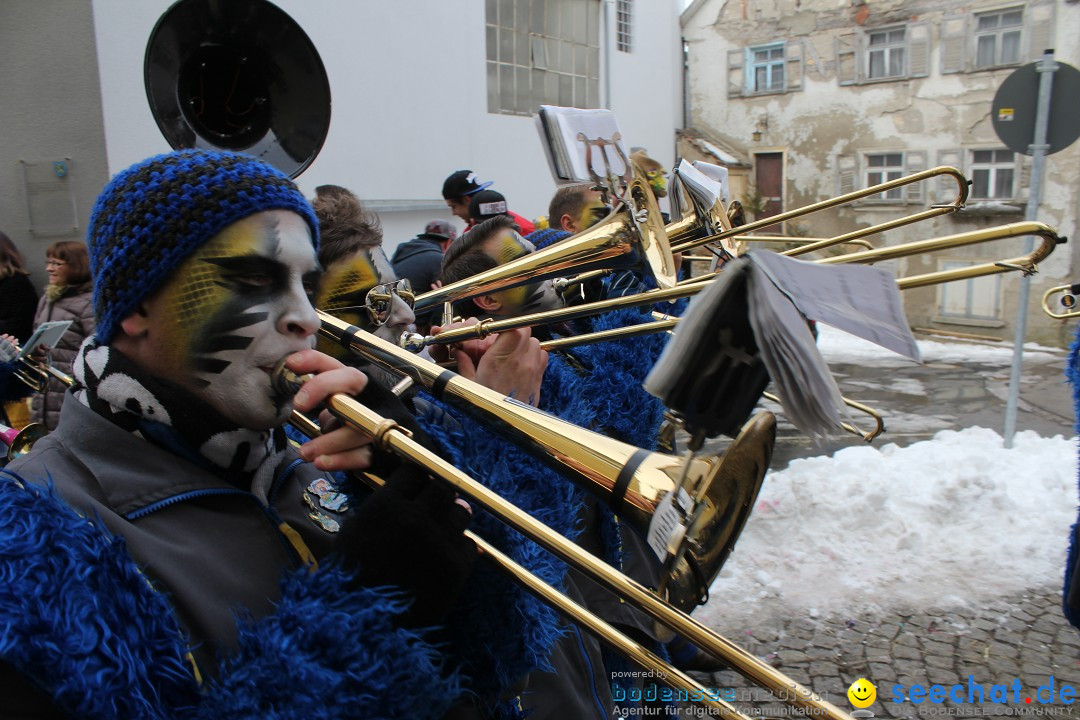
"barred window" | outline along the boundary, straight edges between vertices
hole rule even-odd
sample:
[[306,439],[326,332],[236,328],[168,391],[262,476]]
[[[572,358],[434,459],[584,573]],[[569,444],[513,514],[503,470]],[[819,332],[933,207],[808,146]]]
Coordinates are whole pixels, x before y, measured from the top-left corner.
[[632,50],[632,0],[617,0],[616,11],[616,44],[619,51],[630,53]]
[[488,113],[532,115],[541,104],[588,108],[598,107],[600,103],[600,0],[487,0],[485,13],[488,104]]

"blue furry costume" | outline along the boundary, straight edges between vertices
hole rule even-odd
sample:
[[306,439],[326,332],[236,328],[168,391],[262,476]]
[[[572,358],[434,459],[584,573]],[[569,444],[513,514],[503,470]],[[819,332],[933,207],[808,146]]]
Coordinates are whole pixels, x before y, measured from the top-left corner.
[[[658,334],[575,347],[573,355],[551,354],[540,394],[540,409],[580,426],[646,449],[655,449],[656,431],[665,413],[661,403],[641,389],[642,381],[666,342],[666,336]],[[499,573],[489,563],[478,563],[450,628],[475,627],[484,620],[494,629],[491,633],[453,633],[457,653],[480,665],[465,666],[472,678],[489,678],[482,691],[497,689],[487,684],[494,680],[505,689],[529,671],[553,671],[548,658],[555,643],[567,630],[558,626],[555,612]],[[571,540],[581,541],[583,513],[588,503],[586,493],[567,480],[554,480],[555,472],[520,448],[487,432],[462,432],[471,422],[458,411],[426,395],[422,405],[436,409],[420,417],[420,424],[439,446],[442,454],[464,471],[483,480],[484,484]],[[473,529],[555,588],[565,587],[565,564],[479,509],[474,514]],[[617,569],[623,566],[623,549],[617,520],[607,507],[593,502],[598,522],[598,554]],[[596,317],[591,324],[598,331],[650,321],[648,310],[626,309]],[[514,644],[495,655],[490,650],[498,641],[500,628],[515,627]],[[593,682],[593,693],[610,694],[608,677]],[[588,666],[576,670],[584,674],[591,670]],[[602,678],[602,666],[592,669]],[[579,636],[573,643],[587,642]]]
[[[1065,616],[1074,627],[1080,629],[1080,516],[1076,523],[1072,526],[1069,539],[1069,548],[1064,577],[1063,600],[1063,609]],[[1080,431],[1080,327],[1078,327],[1076,335],[1071,345],[1065,374],[1072,387],[1074,406],[1077,416],[1076,430]]]
[[79,516],[50,489],[23,481],[19,476],[3,470],[0,497],[0,659],[31,680],[68,716],[82,718],[306,718],[310,717],[407,718],[436,717],[461,693],[458,674],[446,670],[442,656],[418,633],[397,628],[393,621],[409,603],[391,588],[347,590],[348,576],[330,565],[313,572],[299,568],[281,579],[281,595],[272,614],[258,619],[240,616],[235,650],[227,655],[213,678],[202,685],[191,660],[191,650],[168,599],[155,588],[127,552],[126,543],[93,520]]

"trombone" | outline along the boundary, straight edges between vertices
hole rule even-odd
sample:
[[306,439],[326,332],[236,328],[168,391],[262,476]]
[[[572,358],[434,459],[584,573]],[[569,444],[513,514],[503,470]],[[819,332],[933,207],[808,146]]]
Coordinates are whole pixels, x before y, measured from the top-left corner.
[[[1075,284],[1056,286],[1047,290],[1042,297],[1042,307],[1047,316],[1057,319],[1066,319],[1080,316],[1080,309],[1077,309],[1077,296],[1080,292],[1080,282]],[[1057,294],[1061,294],[1058,303],[1065,310],[1057,313],[1051,306],[1050,298]]]
[[558,276],[573,268],[623,267],[633,262],[636,253],[644,258],[661,288],[672,288],[676,283],[674,261],[656,201],[639,167],[632,163],[633,172],[624,208],[612,213],[599,224],[571,238],[492,269],[419,295],[415,299],[415,310],[421,311],[450,302]]
[[[522,566],[471,530],[466,530],[464,534],[477,545],[481,556],[492,562],[515,581],[571,621],[595,635],[626,657],[646,669],[660,669],[657,679],[674,689],[693,693],[707,707],[723,716],[733,716],[742,720],[751,720],[722,699],[710,695],[705,688],[681,671],[585,608],[581,606]],[[345,412],[344,421],[369,433],[382,448],[404,455],[408,460],[423,455],[425,468],[430,464],[438,467],[440,476],[450,476],[462,483],[476,482],[417,443],[412,443],[403,430],[392,421],[379,416],[351,398],[338,396],[330,400],[337,413]],[[293,393],[305,379],[289,372],[282,367],[272,376],[279,391]],[[309,437],[316,437],[321,431],[318,425],[299,412],[293,411],[290,422]],[[354,474],[375,490],[386,482],[373,474],[360,471]]]
[[[834,720],[849,720],[846,713],[706,627],[643,586],[591,555],[455,468],[395,430],[394,424],[366,411],[354,413],[342,395],[332,397],[328,403],[331,410],[349,424],[374,437],[377,442],[446,480],[454,489],[564,561],[572,565],[653,618],[727,664],[747,678],[776,693],[787,693],[793,704]],[[629,483],[644,489],[642,470],[658,459],[638,449],[628,461],[620,456],[619,442],[582,429],[509,399],[419,358],[383,340],[320,311],[321,334],[379,364],[408,374],[438,396],[451,401],[459,401],[511,431],[515,438],[525,438],[549,460],[579,477],[592,477],[597,485],[609,485],[607,478],[614,471],[619,477],[632,473]],[[725,479],[744,483],[747,475],[763,475],[768,459],[762,448],[770,446],[776,423],[770,413],[761,413],[746,424],[721,463]],[[622,508],[640,511],[626,493]],[[568,433],[567,425],[577,435],[585,439],[575,441]],[[663,470],[656,476],[673,477]]]
[[[726,230],[717,234],[672,245],[672,252],[682,252],[706,243],[723,240],[816,212],[846,204],[894,189],[939,176],[951,176],[957,183],[957,197],[950,203],[933,205],[927,210],[897,219],[789,250],[782,253],[794,256],[808,253],[828,247],[942,215],[951,213],[964,207],[968,194],[969,181],[958,169],[948,166],[941,166],[822,201]],[[752,238],[739,238],[745,241]]]
[[[944,270],[896,279],[901,290],[1019,270],[1025,276],[1037,272],[1037,264],[1047,258],[1058,245],[1067,241],[1045,223],[1026,221],[880,248],[844,254],[814,261],[821,264],[858,263],[866,264],[918,254],[960,247],[1007,238],[1034,235],[1042,238],[1041,244],[1026,255],[952,270]],[[669,290],[658,290],[502,320],[482,320],[472,325],[456,328],[425,337],[414,333],[403,333],[399,342],[401,346],[416,352],[430,345],[445,344],[483,337],[496,332],[522,327],[567,321],[614,309],[647,305],[694,295],[718,275],[718,270],[681,282]],[[563,348],[622,337],[631,337],[669,330],[675,325],[674,318],[552,341],[545,349]]]

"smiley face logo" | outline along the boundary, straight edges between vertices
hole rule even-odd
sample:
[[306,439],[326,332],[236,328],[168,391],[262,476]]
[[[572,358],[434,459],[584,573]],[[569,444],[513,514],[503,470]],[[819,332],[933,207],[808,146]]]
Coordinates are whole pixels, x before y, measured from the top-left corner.
[[876,698],[876,688],[871,682],[864,678],[860,678],[851,684],[847,692],[848,699],[852,705],[858,708],[867,708],[875,702]]

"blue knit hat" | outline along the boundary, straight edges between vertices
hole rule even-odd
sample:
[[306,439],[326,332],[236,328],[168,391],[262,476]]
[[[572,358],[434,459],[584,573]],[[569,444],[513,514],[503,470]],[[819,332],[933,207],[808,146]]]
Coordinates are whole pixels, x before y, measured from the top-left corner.
[[256,213],[277,209],[293,211],[304,218],[311,230],[313,243],[318,250],[318,221],[309,203],[289,177],[264,162],[245,155],[201,150],[182,150],[149,158],[116,175],[101,193],[92,212],[88,232],[88,243],[97,338],[108,344],[121,320],[132,312],[141,301],[157,290],[174,269],[188,256],[230,224]]

